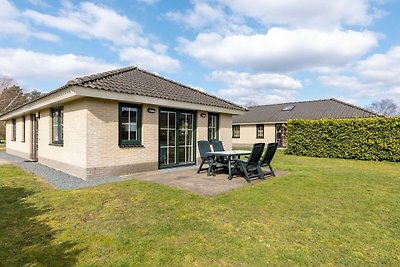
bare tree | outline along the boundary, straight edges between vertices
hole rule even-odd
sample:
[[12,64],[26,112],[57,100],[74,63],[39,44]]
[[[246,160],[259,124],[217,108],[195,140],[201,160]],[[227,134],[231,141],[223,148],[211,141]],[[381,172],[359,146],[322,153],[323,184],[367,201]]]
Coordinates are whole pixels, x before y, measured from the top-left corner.
[[383,99],[381,100],[372,102],[367,108],[368,109],[374,112],[388,117],[395,116],[399,114],[400,110],[398,106],[393,100],[389,99]]
[[11,86],[16,84],[13,78],[5,76],[1,77],[0,78],[0,95],[4,89],[11,87]]
[[[0,77],[0,114],[7,111],[15,108],[26,103],[34,100],[43,94],[39,91],[35,90],[30,92],[25,92],[21,87],[17,86],[15,80],[9,77]],[[5,122],[0,120],[0,140],[5,139]]]

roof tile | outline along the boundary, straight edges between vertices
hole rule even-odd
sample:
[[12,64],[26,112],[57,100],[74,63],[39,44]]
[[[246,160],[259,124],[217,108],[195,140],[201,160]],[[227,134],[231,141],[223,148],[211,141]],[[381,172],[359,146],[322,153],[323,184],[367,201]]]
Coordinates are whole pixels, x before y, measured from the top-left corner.
[[144,96],[159,98],[184,102],[218,107],[239,110],[246,110],[245,108],[217,97],[176,82],[143,70],[136,67],[128,67],[120,69],[82,77],[69,81],[67,85],[77,85],[90,88],[108,91],[113,91]]
[[[233,116],[233,122],[238,124],[243,123],[272,122],[285,122],[290,119],[310,119],[333,118],[343,118],[366,117],[374,117],[379,115],[357,106],[346,103],[333,98],[331,99],[296,102],[278,104],[249,107],[249,111],[242,115],[238,116]],[[283,108],[288,105],[294,105],[295,107],[290,111],[282,111]]]

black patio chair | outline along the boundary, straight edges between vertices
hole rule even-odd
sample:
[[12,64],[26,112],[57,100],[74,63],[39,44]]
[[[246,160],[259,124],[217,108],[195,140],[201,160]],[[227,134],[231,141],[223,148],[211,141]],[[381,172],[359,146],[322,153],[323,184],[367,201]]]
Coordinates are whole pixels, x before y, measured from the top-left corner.
[[265,145],[264,143],[257,143],[253,145],[252,151],[247,161],[242,160],[238,159],[235,163],[233,169],[233,173],[236,174],[244,175],[247,182],[250,182],[250,179],[256,177],[261,178],[259,179],[264,179],[264,175],[260,165],[260,159],[262,155]]
[[265,172],[264,171],[264,176],[266,175],[270,175],[275,176],[275,172],[272,167],[271,162],[276,152],[278,145],[278,143],[269,143],[267,146],[266,152],[260,162],[260,166],[263,167],[269,167],[269,171]]
[[[221,151],[225,151],[223,144],[223,142],[219,140],[212,140],[211,142],[213,149],[213,151],[219,152]],[[216,159],[216,160],[218,163],[222,163],[226,164],[228,159],[227,157],[222,156],[218,156]]]
[[207,170],[208,170],[208,166],[207,168],[202,168],[205,163],[210,164],[211,164],[212,160],[212,156],[210,156],[206,153],[211,152],[211,150],[210,145],[208,141],[204,141],[198,141],[198,147],[200,155],[202,161],[198,169],[197,173],[200,173],[200,171]]
[[218,140],[212,140],[211,143],[214,151],[225,151],[222,141]]

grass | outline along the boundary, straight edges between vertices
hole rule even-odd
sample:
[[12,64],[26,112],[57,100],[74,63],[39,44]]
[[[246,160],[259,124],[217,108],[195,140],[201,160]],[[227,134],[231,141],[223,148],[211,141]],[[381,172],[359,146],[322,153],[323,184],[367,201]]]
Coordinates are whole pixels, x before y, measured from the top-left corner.
[[126,181],[86,189],[63,191],[57,190],[44,183],[41,179],[12,165],[0,165],[0,265],[9,266],[33,265],[44,266],[100,266],[104,265],[121,266],[133,265],[144,266],[162,265],[167,266],[258,266],[275,265],[279,266],[296,265],[400,265],[400,164],[396,163],[327,159],[288,156],[279,152],[274,160],[276,169],[289,171],[288,175],[276,178],[215,197],[205,197],[162,185],[138,181]]
[[7,150],[6,149],[6,145],[4,143],[0,143],[0,152],[3,151]]

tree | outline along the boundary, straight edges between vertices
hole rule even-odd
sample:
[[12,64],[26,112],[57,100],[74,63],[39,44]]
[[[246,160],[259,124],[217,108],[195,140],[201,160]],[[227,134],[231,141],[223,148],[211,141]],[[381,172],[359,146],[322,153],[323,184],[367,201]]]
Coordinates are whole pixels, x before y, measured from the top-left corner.
[[8,88],[13,85],[15,84],[15,82],[11,77],[3,76],[4,77],[0,77],[0,95],[4,89]]
[[383,99],[381,100],[375,101],[370,104],[367,108],[367,109],[379,114],[389,117],[398,115],[400,111],[400,110],[397,104],[392,101],[394,100],[388,99]]
[[[41,92],[36,90],[29,92],[25,92],[20,86],[16,85],[16,83],[13,78],[7,77],[0,77],[0,114],[24,104],[33,100],[41,96],[42,94]],[[0,140],[5,139],[5,122],[0,120]]]

